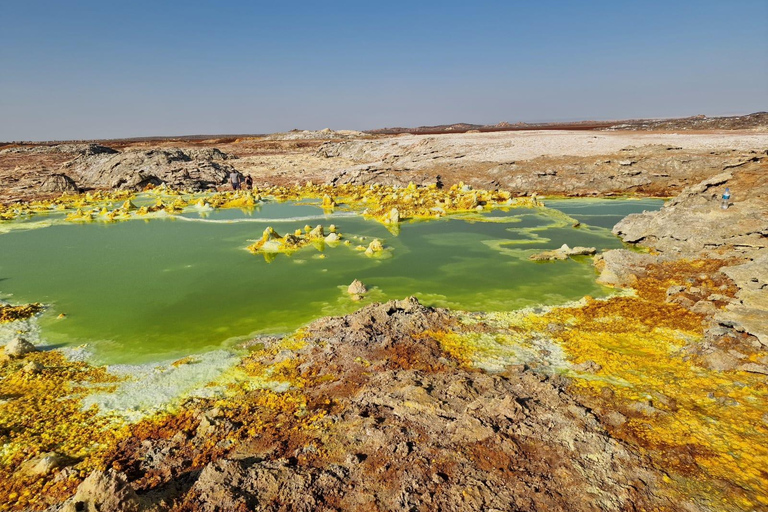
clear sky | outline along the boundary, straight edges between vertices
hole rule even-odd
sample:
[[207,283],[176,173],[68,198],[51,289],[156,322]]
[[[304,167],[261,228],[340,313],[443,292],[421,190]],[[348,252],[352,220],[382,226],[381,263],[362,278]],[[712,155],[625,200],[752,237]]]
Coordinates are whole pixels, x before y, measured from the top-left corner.
[[0,140],[37,140],[224,133],[261,133],[299,129],[363,129],[461,122],[482,123],[743,114],[768,109],[768,0],[452,1],[355,1],[267,2],[241,0],[219,1],[22,1],[0,0]]

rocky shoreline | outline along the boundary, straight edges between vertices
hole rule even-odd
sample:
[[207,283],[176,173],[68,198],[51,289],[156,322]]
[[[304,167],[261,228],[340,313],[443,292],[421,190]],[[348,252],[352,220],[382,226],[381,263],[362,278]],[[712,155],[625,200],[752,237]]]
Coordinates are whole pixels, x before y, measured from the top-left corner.
[[[422,136],[330,141],[243,141],[240,148],[138,148],[117,150],[94,145],[0,151],[0,170],[38,158],[51,164],[47,170],[31,168],[3,191],[3,200],[84,188],[133,188],[160,183],[194,189],[221,185],[232,168],[270,183],[428,184],[450,186],[461,180],[474,186],[508,189],[515,195],[540,194],[607,196],[629,194],[675,197],[658,212],[631,215],[615,226],[614,234],[646,251],[612,250],[595,257],[601,283],[632,290],[633,295],[530,315],[524,319],[464,318],[454,312],[424,307],[412,299],[368,306],[346,317],[320,319],[292,336],[254,341],[254,352],[239,365],[249,375],[285,386],[251,388],[246,381],[223,400],[190,400],[174,412],[127,426],[85,464],[62,456],[42,473],[4,470],[7,509],[94,510],[356,510],[767,510],[768,414],[764,401],[768,359],[768,157],[765,138],[700,140],[691,147],[640,144],[610,153],[589,150],[578,156],[546,155],[510,162],[508,149],[520,139],[469,134],[461,141]],[[543,340],[533,360],[489,374],[473,364],[489,347],[475,343],[490,336]],[[51,355],[32,353],[3,362],[4,382],[25,382],[53,375]],[[25,468],[39,466],[51,453],[29,454]],[[551,350],[563,348],[567,365],[558,371]],[[734,194],[728,209],[721,209],[720,196],[727,185]],[[24,373],[23,364],[40,359],[41,373]],[[621,350],[636,341],[640,358]],[[3,408],[16,399],[3,387]],[[20,500],[25,487],[39,494]],[[0,435],[10,436],[11,427],[0,425]]]

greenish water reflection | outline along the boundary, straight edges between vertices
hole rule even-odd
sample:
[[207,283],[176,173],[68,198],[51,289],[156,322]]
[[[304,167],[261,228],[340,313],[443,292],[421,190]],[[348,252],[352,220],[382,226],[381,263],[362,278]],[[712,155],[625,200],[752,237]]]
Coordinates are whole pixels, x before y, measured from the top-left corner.
[[[396,299],[416,294],[425,304],[472,310],[508,310],[539,304],[554,305],[589,295],[600,296],[610,292],[594,283],[595,273],[588,259],[539,264],[527,261],[528,254],[566,244],[610,249],[622,246],[608,228],[628,213],[661,207],[661,200],[629,201],[559,200],[546,203],[580,220],[584,225],[576,230],[556,212],[544,210],[497,210],[485,215],[491,222],[481,222],[477,214],[425,222],[404,223],[397,237],[382,225],[347,213],[327,215],[315,206],[269,203],[253,211],[221,210],[205,214],[186,212],[182,218],[135,220],[111,224],[81,224],[57,223],[42,229],[11,231],[0,236],[0,298],[17,302],[39,301],[52,305],[40,320],[44,340],[51,344],[73,346],[88,343],[99,363],[145,362],[196,353],[231,344],[254,333],[287,332],[323,315],[348,313],[367,302],[352,302],[345,291],[352,279],[361,279],[372,291],[366,301]],[[282,234],[310,224],[334,224],[355,245],[366,244],[375,236],[391,249],[391,258],[370,258],[348,246],[328,247],[321,253],[311,246],[290,256],[280,255],[269,263],[261,256],[251,254],[244,249],[269,224]]]

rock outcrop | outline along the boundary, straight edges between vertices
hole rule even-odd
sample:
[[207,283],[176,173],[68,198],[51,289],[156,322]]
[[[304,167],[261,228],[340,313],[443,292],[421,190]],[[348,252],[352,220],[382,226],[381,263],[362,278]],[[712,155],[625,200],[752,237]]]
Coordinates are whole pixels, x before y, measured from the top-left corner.
[[636,282],[637,276],[646,266],[654,261],[654,257],[648,254],[634,252],[624,249],[616,249],[607,251],[597,256],[594,261],[594,265],[600,273],[597,281],[602,284],[615,287],[630,287]]
[[[735,285],[738,291],[734,300],[729,300],[723,309],[711,305],[712,301],[682,302],[686,306],[713,319],[713,324],[708,333],[708,337],[718,337],[728,330],[751,335],[764,347],[768,347],[768,333],[766,329],[768,314],[768,285],[765,280],[768,266],[768,190],[768,160],[764,157],[755,157],[687,188],[659,211],[627,216],[612,231],[626,241],[653,249],[657,253],[652,259],[660,261],[703,259],[722,259],[724,264],[721,270]],[[623,283],[627,280],[617,273],[627,273],[636,260],[649,258],[629,255],[624,251],[609,251],[603,258],[601,280],[606,283]],[[728,209],[721,209],[721,196],[727,185],[733,193]],[[623,265],[622,259],[630,260],[629,265]]]
[[227,183],[228,174],[234,169],[228,162],[230,156],[216,149],[188,149],[166,148],[147,150],[133,150],[117,153],[102,153],[91,155],[82,155],[67,164],[65,168],[81,187],[121,189],[141,189],[149,185],[165,184],[176,189],[203,190]]
[[746,332],[756,337],[763,347],[768,349],[768,250],[763,250],[750,261],[743,264],[724,268],[723,272],[736,283],[739,289],[736,295],[736,300],[728,304],[723,311],[719,311],[714,315],[714,319],[717,324],[733,328],[739,332]]
[[367,287],[359,280],[355,279],[347,288],[347,293],[351,296],[353,300],[361,300],[362,298],[368,291]]
[[128,482],[124,474],[110,469],[106,471],[97,470],[90,474],[79,486],[75,495],[60,506],[49,509],[50,512],[138,512],[147,508]]
[[79,190],[74,180],[65,174],[52,174],[43,180],[40,186],[40,191],[48,193],[61,193],[66,192],[73,193],[77,193]]
[[[768,203],[765,199],[768,188],[765,158],[756,158],[743,166],[722,172],[686,189],[658,212],[629,215],[614,227],[613,232],[625,241],[651,247],[665,257],[676,258],[694,258],[703,256],[719,258],[753,257],[759,252],[768,249]],[[727,185],[733,192],[730,208],[721,209],[721,196]]]

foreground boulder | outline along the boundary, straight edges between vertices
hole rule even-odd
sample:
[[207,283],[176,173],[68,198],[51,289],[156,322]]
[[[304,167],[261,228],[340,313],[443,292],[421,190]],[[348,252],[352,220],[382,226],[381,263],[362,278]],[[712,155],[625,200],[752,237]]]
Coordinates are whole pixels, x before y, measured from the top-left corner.
[[5,345],[4,352],[6,356],[13,358],[20,358],[29,353],[37,351],[37,348],[32,343],[21,337],[15,337]]
[[73,497],[59,507],[52,507],[49,512],[137,512],[145,509],[142,502],[128,482],[125,475],[111,469],[106,471],[94,471],[81,483]]

